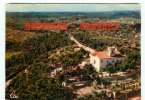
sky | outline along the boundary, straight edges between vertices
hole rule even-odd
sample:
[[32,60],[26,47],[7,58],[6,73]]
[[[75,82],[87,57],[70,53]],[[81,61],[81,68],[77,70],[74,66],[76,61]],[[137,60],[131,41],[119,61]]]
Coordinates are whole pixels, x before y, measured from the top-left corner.
[[7,4],[6,7],[6,11],[11,12],[33,12],[31,11],[38,12],[62,12],[66,11],[67,12],[92,12],[107,11],[121,11],[136,10],[140,10],[141,8],[140,9],[140,4]]

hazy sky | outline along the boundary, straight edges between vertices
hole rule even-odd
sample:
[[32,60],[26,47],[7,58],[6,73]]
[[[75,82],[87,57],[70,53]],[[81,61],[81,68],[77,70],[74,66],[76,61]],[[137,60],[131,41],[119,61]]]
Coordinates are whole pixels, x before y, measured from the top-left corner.
[[43,11],[50,12],[56,12],[59,11],[57,12],[61,11],[59,12],[68,11],[81,12],[102,11],[119,11],[117,10],[121,11],[124,10],[122,11],[127,10],[140,10],[140,4],[7,4],[6,7],[6,11],[13,12],[26,12],[35,11],[39,12]]

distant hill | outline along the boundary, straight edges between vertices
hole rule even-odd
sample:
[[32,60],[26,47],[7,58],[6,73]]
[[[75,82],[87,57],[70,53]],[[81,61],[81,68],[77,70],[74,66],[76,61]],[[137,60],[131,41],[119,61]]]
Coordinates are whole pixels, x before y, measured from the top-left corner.
[[138,11],[113,11],[97,12],[6,12],[6,15],[10,17],[18,17],[29,18],[30,16],[30,18],[34,17],[32,18],[41,17],[59,16],[57,17],[61,16],[66,16],[64,17],[69,16],[75,16],[90,17],[97,17],[108,18],[112,18],[127,17],[131,17],[140,19],[140,11],[136,10]]

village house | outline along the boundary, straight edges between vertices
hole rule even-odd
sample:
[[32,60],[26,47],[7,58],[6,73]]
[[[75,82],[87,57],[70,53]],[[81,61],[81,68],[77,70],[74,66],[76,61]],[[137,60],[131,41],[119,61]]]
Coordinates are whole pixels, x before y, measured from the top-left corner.
[[93,53],[90,53],[90,64],[92,64],[92,66],[97,70],[95,71],[100,72],[101,69],[105,69],[108,63],[109,65],[109,63],[113,64],[118,61],[118,62],[121,61],[121,62],[125,60],[125,56],[122,56],[118,50],[116,49],[118,48],[112,47],[108,47],[108,50],[106,51],[101,51]]

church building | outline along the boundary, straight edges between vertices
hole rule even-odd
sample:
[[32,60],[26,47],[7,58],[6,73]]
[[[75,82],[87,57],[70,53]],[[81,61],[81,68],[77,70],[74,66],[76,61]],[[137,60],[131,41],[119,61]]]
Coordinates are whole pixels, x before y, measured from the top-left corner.
[[125,60],[125,56],[122,56],[118,50],[116,49],[118,48],[113,47],[109,47],[108,46],[107,51],[101,51],[93,53],[90,53],[90,64],[92,64],[92,66],[97,70],[95,71],[100,72],[101,69],[105,69],[108,63],[109,65],[109,63],[113,64],[118,61],[122,61],[121,62]]

